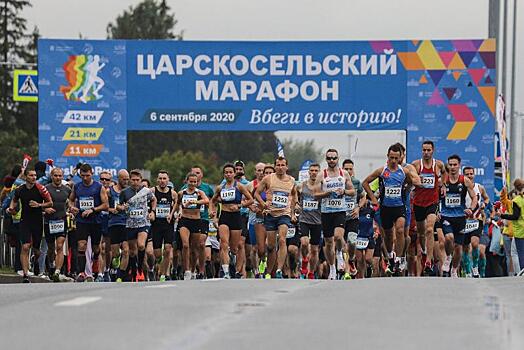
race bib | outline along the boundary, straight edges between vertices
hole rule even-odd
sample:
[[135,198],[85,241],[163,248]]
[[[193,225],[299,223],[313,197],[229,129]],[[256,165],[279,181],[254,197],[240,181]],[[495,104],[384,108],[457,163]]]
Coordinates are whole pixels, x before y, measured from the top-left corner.
[[129,217],[133,219],[139,219],[144,217],[144,209],[133,209],[129,211]]
[[289,239],[294,237],[296,232],[296,228],[294,227],[288,227],[287,233],[286,235],[286,239]]
[[304,200],[303,203],[303,210],[306,211],[310,211],[317,210],[318,208],[318,201],[310,200]]
[[272,203],[275,208],[285,208],[288,206],[289,200],[289,196],[287,193],[283,192],[274,192],[272,198]]
[[366,249],[369,243],[369,239],[367,238],[358,237],[356,241],[356,248],[360,250]]
[[159,205],[156,207],[155,214],[157,218],[166,218],[169,216],[170,212],[170,206],[168,205]]
[[467,219],[464,231],[466,233],[468,233],[476,231],[479,227],[479,221],[477,220],[471,219]]
[[435,178],[434,174],[430,174],[422,173],[420,175],[421,178],[422,188],[431,189],[433,189],[435,186]]
[[55,234],[64,233],[65,231],[65,224],[64,220],[50,220],[49,223],[49,230],[50,234],[54,235]]
[[349,211],[353,211],[353,210],[355,207],[355,202],[353,201],[347,201],[346,203],[348,212]]
[[461,198],[459,194],[456,194],[452,193],[450,194],[446,194],[445,201],[445,206],[449,208],[453,208],[460,207],[461,205]]
[[326,208],[335,209],[344,209],[345,203],[345,202],[343,198],[328,198],[323,200]]
[[217,230],[212,221],[209,222],[208,235],[210,237],[216,237],[217,235]]
[[197,197],[192,195],[183,195],[182,198],[182,206],[187,209],[195,209],[197,208],[197,204],[195,202],[197,199]]
[[83,211],[94,208],[95,207],[94,202],[94,198],[92,197],[80,197],[79,200],[79,208],[82,212]]
[[400,198],[401,196],[401,187],[385,187],[385,197],[392,198]]
[[228,202],[233,201],[235,200],[236,192],[237,191],[233,188],[234,189],[222,189],[220,193],[220,198],[221,196],[222,201]]

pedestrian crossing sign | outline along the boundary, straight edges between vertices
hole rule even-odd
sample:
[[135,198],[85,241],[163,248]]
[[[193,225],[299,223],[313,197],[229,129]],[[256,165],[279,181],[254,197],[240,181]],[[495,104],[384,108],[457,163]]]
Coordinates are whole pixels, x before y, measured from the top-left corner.
[[38,70],[14,70],[13,93],[13,101],[34,102],[38,101]]

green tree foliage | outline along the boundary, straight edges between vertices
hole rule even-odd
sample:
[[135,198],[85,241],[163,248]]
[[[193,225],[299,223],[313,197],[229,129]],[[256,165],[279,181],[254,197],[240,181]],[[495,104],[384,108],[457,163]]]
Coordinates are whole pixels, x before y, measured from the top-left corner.
[[195,164],[202,167],[205,181],[214,184],[219,183],[222,178],[222,170],[220,165],[217,165],[217,160],[201,152],[184,152],[179,150],[175,152],[170,152],[166,151],[156,158],[149,160],[145,163],[145,168],[151,171],[151,179],[154,184],[155,182],[156,176],[159,170],[163,169],[168,171],[171,179],[177,190],[182,185],[187,174]]
[[322,150],[315,147],[314,140],[312,139],[305,141],[295,141],[291,139],[285,139],[282,143],[284,150],[286,159],[288,159],[288,173],[294,177],[298,178],[298,174],[300,167],[304,161],[310,159],[316,161],[322,158]]
[[32,32],[28,31],[26,19],[20,16],[25,7],[32,6],[28,0],[1,0],[0,5],[0,38],[2,42],[1,57],[0,61],[4,62],[0,67],[0,131],[0,147],[3,151],[3,155],[0,159],[0,168],[4,174],[16,163],[20,163],[24,153],[30,154],[35,159],[37,155],[38,110],[36,103],[20,102],[13,102],[13,69],[27,69],[29,63],[36,63],[36,45],[39,34],[36,27]]
[[175,18],[174,14],[170,13],[170,9],[165,0],[158,2],[155,0],[145,0],[135,7],[131,7],[116,19],[115,23],[109,23],[106,30],[108,39],[173,39],[182,40],[183,32],[175,33],[174,28],[178,22]]

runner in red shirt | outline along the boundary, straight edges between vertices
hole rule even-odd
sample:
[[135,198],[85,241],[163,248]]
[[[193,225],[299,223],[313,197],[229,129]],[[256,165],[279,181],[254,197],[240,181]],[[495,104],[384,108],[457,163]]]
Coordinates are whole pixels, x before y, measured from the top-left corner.
[[434,226],[437,216],[439,197],[439,189],[441,186],[446,172],[445,167],[443,162],[433,158],[434,150],[434,142],[427,140],[422,143],[422,159],[416,160],[412,163],[421,179],[422,186],[415,188],[414,201],[414,210],[417,227],[418,236],[422,251],[422,263],[424,267],[424,274],[429,275],[432,270],[433,248],[433,236]]

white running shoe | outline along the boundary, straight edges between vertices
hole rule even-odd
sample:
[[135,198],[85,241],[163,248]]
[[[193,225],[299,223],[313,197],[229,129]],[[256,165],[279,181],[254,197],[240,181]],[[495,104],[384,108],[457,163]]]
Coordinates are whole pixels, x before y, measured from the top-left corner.
[[342,251],[338,251],[336,255],[337,265],[337,270],[339,271],[343,271],[345,267],[345,264]]
[[185,271],[184,276],[184,280],[191,280],[192,276],[192,275],[191,271]]
[[478,266],[474,267],[472,267],[472,274],[473,278],[479,278],[480,276]]
[[450,270],[451,263],[452,259],[451,256],[446,256],[445,260],[442,267],[442,271],[445,272],[449,272]]
[[451,274],[451,278],[458,278],[458,276],[457,269],[453,268],[452,267]]

